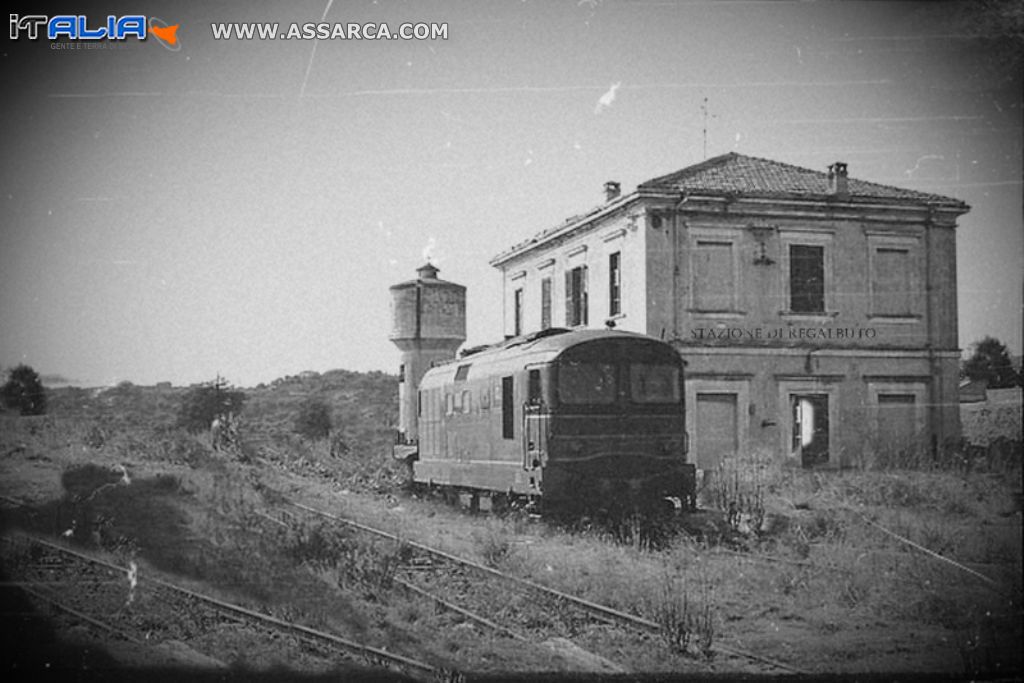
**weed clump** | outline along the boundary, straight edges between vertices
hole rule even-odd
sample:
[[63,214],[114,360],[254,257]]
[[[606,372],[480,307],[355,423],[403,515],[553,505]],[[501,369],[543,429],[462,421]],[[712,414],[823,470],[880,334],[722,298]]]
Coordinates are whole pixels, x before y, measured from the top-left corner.
[[711,586],[706,579],[699,578],[694,592],[682,577],[666,576],[661,586],[659,598],[654,607],[654,619],[661,627],[660,634],[666,645],[675,652],[694,658],[710,659],[713,654],[712,649],[715,633],[713,614],[713,598]]
[[512,542],[505,533],[493,526],[488,526],[485,530],[474,532],[474,539],[477,545],[478,551],[486,566],[498,568],[511,558],[514,548]]
[[299,564],[305,564],[318,573],[329,577],[340,589],[358,589],[364,599],[376,601],[382,599],[382,593],[390,589],[397,568],[407,559],[409,548],[405,544],[375,539],[369,540],[349,530],[336,528],[323,522],[280,530],[284,537],[280,541],[280,546],[287,557]]

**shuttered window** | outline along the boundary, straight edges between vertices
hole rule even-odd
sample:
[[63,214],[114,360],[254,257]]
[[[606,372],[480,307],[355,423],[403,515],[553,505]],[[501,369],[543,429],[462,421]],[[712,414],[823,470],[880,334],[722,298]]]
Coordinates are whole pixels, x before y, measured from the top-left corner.
[[552,327],[551,313],[552,291],[551,285],[552,281],[550,277],[546,277],[541,280],[541,329],[547,329]]
[[523,288],[517,288],[514,293],[514,336],[520,336],[523,332]]
[[910,267],[910,251],[905,248],[880,248],[875,249],[872,262],[873,269],[872,278],[872,314],[884,316],[909,316],[913,314],[913,296]]
[[701,240],[696,243],[693,258],[693,295],[694,307],[700,311],[729,311],[734,308],[736,284],[735,280],[733,246],[731,242]]
[[609,255],[609,316],[615,316],[621,314],[621,252],[615,252]]
[[578,326],[587,324],[587,266],[583,265],[567,270],[565,274],[566,296],[566,326]]
[[796,313],[825,313],[825,281],[824,246],[791,244],[789,248],[790,266],[790,311]]

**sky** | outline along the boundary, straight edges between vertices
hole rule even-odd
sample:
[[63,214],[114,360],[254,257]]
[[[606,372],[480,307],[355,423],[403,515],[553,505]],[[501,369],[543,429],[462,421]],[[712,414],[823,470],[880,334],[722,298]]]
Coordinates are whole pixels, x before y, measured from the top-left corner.
[[[835,160],[848,162],[850,177],[954,197],[972,206],[958,226],[959,341],[962,348],[990,334],[1021,354],[1024,229],[1021,212],[1024,13],[1016,2],[798,2],[746,0],[520,0],[124,2],[34,5],[19,14],[87,14],[92,28],[110,15],[142,14],[161,25],[179,25],[175,50],[153,37],[105,43],[95,49],[62,49],[44,38],[4,37],[0,52],[3,124],[0,185],[0,368],[22,363],[82,386],[169,381],[181,385],[222,377],[242,388],[306,370],[397,370],[399,353],[389,342],[389,285],[408,280],[429,257],[446,279],[468,286],[468,344],[492,342],[502,337],[500,273],[487,262],[506,247],[603,202],[603,182],[619,180],[625,193],[652,178],[730,151],[825,171]],[[321,23],[443,23],[448,37],[434,40],[216,40],[213,22]]]

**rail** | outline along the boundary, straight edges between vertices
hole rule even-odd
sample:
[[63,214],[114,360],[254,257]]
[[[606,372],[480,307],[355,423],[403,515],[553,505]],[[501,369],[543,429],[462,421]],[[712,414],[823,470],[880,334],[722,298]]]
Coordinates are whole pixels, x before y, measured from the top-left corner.
[[[404,671],[413,671],[433,679],[446,677],[444,672],[431,665],[402,655],[359,643],[328,633],[290,622],[238,605],[234,604],[181,587],[154,577],[139,578],[139,583],[148,583],[208,605],[224,612],[241,616],[278,629],[338,647],[369,662],[393,665]],[[66,555],[128,575],[130,570],[30,534],[19,532],[13,536]],[[56,600],[31,589],[26,591],[64,610],[103,628],[110,629],[110,625],[101,623],[85,614],[61,604]],[[10,542],[10,538],[4,537],[3,541]]]
[[[524,587],[573,604],[590,613],[625,625],[648,634],[660,634],[663,628],[654,621],[584,599],[532,581],[504,573],[476,562],[418,542],[401,538],[389,532],[300,503],[286,499],[289,504],[299,509],[375,535],[402,543],[423,552],[498,578],[518,584]],[[788,673],[808,675],[810,672],[789,665],[774,659],[731,646],[715,644],[710,649],[721,654],[750,660],[765,664]],[[498,626],[502,630],[508,630]]]

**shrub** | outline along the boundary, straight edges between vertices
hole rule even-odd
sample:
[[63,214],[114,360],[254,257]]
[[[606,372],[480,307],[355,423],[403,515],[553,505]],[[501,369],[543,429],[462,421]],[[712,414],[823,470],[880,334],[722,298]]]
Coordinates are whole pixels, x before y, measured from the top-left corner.
[[182,399],[177,420],[177,424],[191,433],[198,433],[209,429],[214,419],[219,415],[240,412],[246,399],[244,392],[231,388],[227,382],[218,377],[215,381],[190,389]]
[[323,399],[313,398],[305,401],[300,407],[294,425],[294,431],[304,437],[314,441],[319,441],[329,437],[333,427],[330,409]]
[[9,371],[8,381],[0,389],[0,395],[6,408],[17,409],[21,415],[44,415],[47,410],[47,397],[38,373],[28,365],[20,364]]

